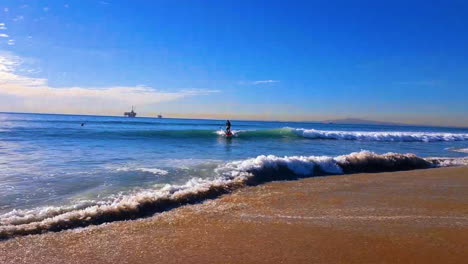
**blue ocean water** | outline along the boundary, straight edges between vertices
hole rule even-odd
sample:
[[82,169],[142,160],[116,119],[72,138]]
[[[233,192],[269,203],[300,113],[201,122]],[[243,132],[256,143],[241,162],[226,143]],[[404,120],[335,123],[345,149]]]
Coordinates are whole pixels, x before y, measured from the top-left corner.
[[207,120],[109,117],[105,116],[0,113],[0,214],[6,214],[14,210],[31,210],[48,206],[72,205],[78,201],[89,200],[95,201],[150,188],[161,188],[167,184],[183,184],[193,178],[210,178],[217,167],[230,161],[243,160],[261,155],[292,156],[336,156],[366,150],[378,153],[394,152],[399,153],[413,153],[421,157],[466,157],[468,145],[468,128],[410,126],[353,125],[295,122],[231,121],[235,136],[230,140],[221,135],[225,120]]

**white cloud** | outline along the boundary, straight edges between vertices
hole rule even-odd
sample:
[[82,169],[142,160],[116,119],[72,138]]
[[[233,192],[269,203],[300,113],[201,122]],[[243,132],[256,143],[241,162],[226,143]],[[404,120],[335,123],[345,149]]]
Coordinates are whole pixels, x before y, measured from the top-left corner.
[[7,29],[5,23],[0,23],[0,30],[6,30]]
[[281,81],[275,80],[259,80],[257,81],[242,81],[238,82],[238,84],[245,85],[257,85],[261,84],[276,83]]
[[100,88],[92,87],[67,87],[59,88],[50,86],[47,79],[27,77],[17,73],[19,68],[23,62],[21,58],[8,54],[0,54],[0,106],[7,107],[1,111],[21,111],[44,112],[77,113],[118,113],[127,109],[130,105],[141,106],[150,105],[159,103],[179,100],[188,97],[202,95],[206,95],[219,91],[211,90],[183,90],[171,92],[165,91],[159,91],[147,86],[116,86]]
[[251,83],[255,85],[259,84],[272,83],[280,82],[276,80],[260,80],[258,81],[254,81]]
[[0,34],[0,37],[3,37],[8,38],[10,36],[6,34]]
[[7,44],[11,46],[11,45],[15,45],[15,40],[13,39],[9,39],[7,43]]

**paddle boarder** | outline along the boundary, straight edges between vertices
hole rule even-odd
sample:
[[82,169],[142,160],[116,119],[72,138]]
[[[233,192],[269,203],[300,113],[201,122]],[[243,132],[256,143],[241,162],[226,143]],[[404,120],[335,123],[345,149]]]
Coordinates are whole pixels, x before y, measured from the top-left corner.
[[232,134],[231,133],[231,123],[228,119],[226,122],[226,135]]

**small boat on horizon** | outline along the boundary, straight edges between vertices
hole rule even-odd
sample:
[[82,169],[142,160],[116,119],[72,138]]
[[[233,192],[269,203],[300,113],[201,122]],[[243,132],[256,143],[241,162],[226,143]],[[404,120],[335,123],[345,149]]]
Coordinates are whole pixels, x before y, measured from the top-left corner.
[[160,113],[159,115],[158,113],[157,118],[163,118],[163,117]]

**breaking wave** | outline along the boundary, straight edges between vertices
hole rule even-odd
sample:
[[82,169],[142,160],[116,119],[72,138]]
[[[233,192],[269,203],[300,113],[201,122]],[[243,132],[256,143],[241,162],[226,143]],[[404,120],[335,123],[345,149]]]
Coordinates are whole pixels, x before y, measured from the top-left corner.
[[468,148],[449,148],[445,149],[447,150],[455,152],[464,153],[468,153]]
[[437,157],[427,159],[429,160],[434,164],[435,164],[439,167],[444,167],[463,166],[468,166],[468,157],[450,158],[445,157],[441,157],[437,158]]
[[377,172],[420,169],[440,166],[467,165],[468,159],[421,158],[413,154],[400,154],[396,153],[378,154],[367,151],[363,151],[335,157],[323,156],[291,156],[279,157],[271,155],[230,162],[219,165],[213,172],[213,177],[209,179],[193,178],[182,185],[169,185],[157,190],[146,190],[127,195],[122,195],[106,201],[85,201],[72,206],[38,208],[30,210],[15,210],[0,216],[0,239],[6,239],[16,236],[56,231],[121,220],[128,220],[151,215],[184,205],[191,204],[214,198],[242,187],[277,180],[287,180],[324,175],[370,172]]
[[379,141],[402,142],[424,142],[447,141],[463,141],[468,140],[468,134],[458,133],[444,133],[422,132],[375,132],[353,131],[327,131],[311,129],[291,129],[293,133],[307,138],[316,139],[324,139],[347,140]]
[[[338,140],[350,140],[373,141],[400,142],[425,142],[448,141],[463,141],[468,140],[468,134],[458,133],[446,133],[424,132],[408,132],[390,131],[386,132],[380,131],[375,132],[359,131],[338,131],[295,128],[286,128],[263,130],[234,130],[232,131],[235,137],[243,138],[256,137],[293,137],[313,139]],[[226,133],[222,130],[218,130],[215,134],[222,135]]]

